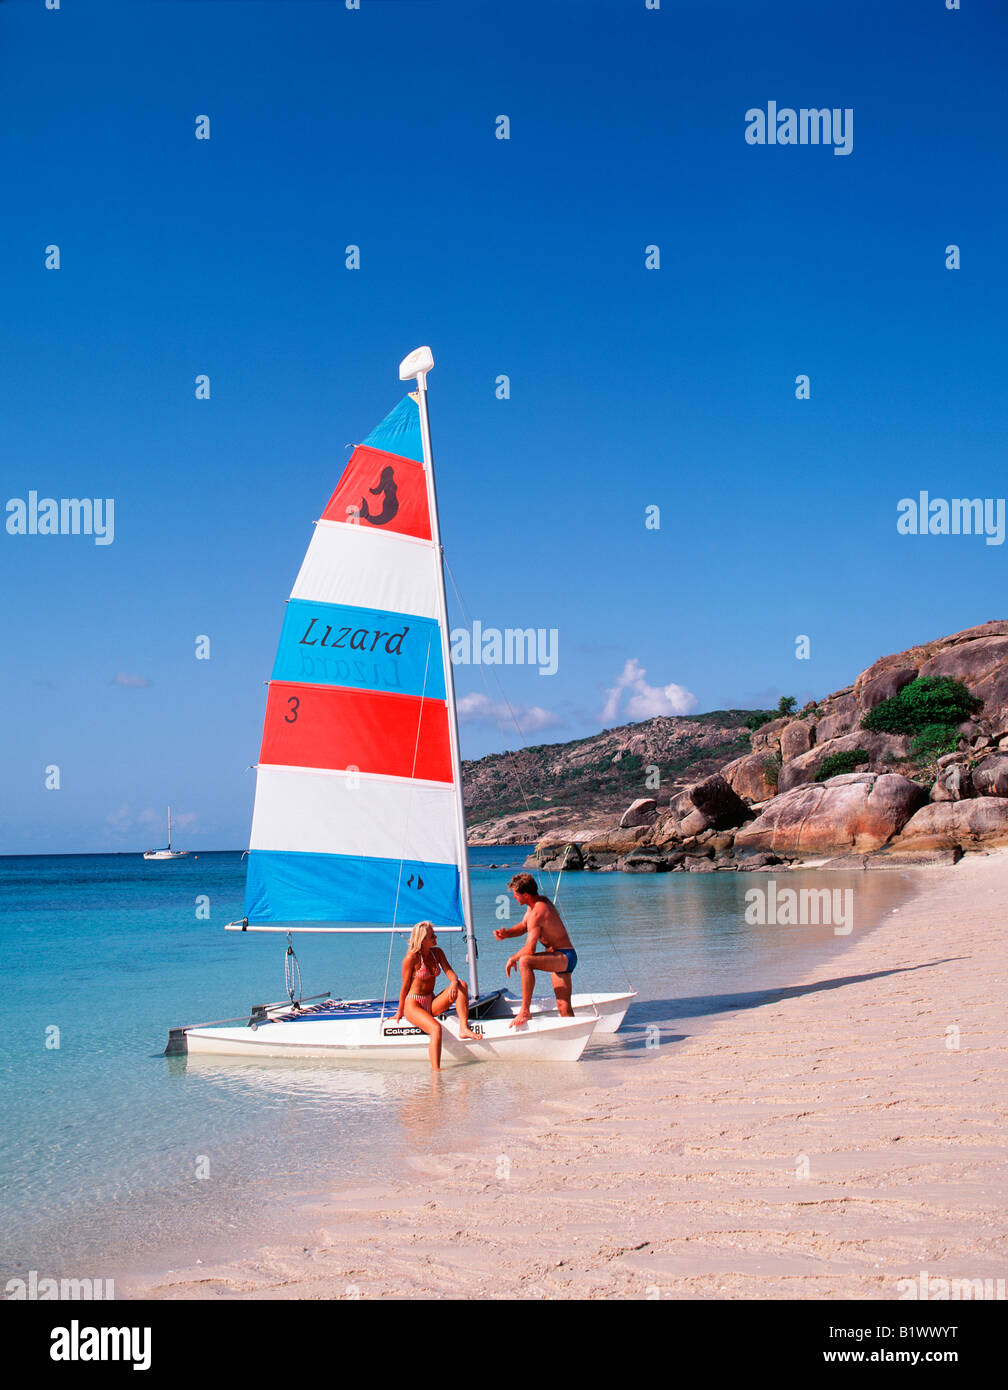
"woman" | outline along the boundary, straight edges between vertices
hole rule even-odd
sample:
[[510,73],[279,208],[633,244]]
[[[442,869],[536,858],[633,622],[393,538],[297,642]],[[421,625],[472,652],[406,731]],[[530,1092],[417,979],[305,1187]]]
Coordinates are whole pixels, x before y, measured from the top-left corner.
[[[438,1017],[454,1003],[459,1020],[459,1036],[463,1039],[479,1040],[468,1026],[468,989],[452,969],[444,953],[437,945],[434,927],[430,922],[422,921],[413,928],[402,968],[402,984],[395,1023],[399,1023],[404,1016],[412,1025],[422,1029],[429,1037],[429,1055],[432,1068],[440,1071],[442,1036]],[[449,984],[435,998],[434,981],[443,970]]]

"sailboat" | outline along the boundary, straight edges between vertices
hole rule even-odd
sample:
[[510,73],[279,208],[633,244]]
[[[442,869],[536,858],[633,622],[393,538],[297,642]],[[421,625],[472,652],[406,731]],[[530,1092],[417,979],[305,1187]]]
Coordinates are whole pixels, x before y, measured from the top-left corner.
[[455,1013],[442,1016],[444,1064],[495,1059],[578,1060],[599,1022],[599,1012],[591,1003],[569,1018],[540,1005],[525,1025],[511,1028],[515,1009],[503,990],[480,996],[466,841],[455,696],[425,380],[434,363],[429,347],[420,347],[400,363],[400,379],[417,385],[355,449],[317,526],[289,598],[268,694],[248,857],[244,916],[227,930],[287,933],[287,1001],[254,1007],[247,1018],[172,1029],[166,1053],[283,1057],[400,1058],[427,1061],[428,1037],[404,1018],[396,1023],[397,999],[341,1000],[326,994],[303,999],[292,936],[296,932],[402,933],[423,919],[465,940],[473,1041],[460,1039]]
[[145,860],[161,860],[176,859],[187,857],[188,850],[172,850],[171,845],[171,818],[169,805],[168,810],[168,840],[167,849],[147,850],[143,856]]

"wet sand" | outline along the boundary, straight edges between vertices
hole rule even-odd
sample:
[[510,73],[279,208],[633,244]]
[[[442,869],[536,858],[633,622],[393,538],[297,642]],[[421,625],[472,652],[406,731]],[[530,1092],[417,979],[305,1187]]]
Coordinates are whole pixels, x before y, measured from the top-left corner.
[[[621,1056],[619,1085],[587,1088],[572,1068],[564,1090],[518,1122],[497,1123],[466,1150],[413,1160],[398,1182],[356,1188],[291,1210],[290,1244],[264,1247],[254,1257],[115,1280],[119,1295],[164,1298],[899,1298],[903,1278],[1004,1279],[1008,1270],[1004,1212],[1008,1195],[1008,1162],[1003,1141],[1008,1108],[1006,1024],[1008,851],[968,856],[955,867],[910,870],[916,894],[826,966],[695,1033],[689,1023]],[[450,1073],[431,1078],[430,1106],[442,1105],[445,1085]],[[422,1136],[423,1105],[415,1118]]]

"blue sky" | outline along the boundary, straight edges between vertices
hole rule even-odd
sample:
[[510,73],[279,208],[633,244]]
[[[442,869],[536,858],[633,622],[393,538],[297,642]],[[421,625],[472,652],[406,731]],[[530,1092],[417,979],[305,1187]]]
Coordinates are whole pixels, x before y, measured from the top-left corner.
[[[115,541],[0,534],[3,604],[0,853],[143,848],[164,838],[157,820],[170,800],[190,848],[245,845],[268,676],[292,579],[350,450],[400,399],[397,361],[419,342],[432,345],[431,411],[445,549],[469,614],[485,626],[557,629],[557,674],[516,666],[455,671],[467,707],[506,698],[525,715],[529,742],[575,738],[649,711],[762,704],[834,691],[881,654],[1004,614],[1005,549],[977,537],[897,535],[901,497],[1004,496],[1006,223],[1004,79],[1008,16],[996,3],[783,4],[483,3],[363,0],[359,12],[319,0],[122,3],[8,0],[0,6],[3,211],[0,215],[0,502],[39,495],[115,498]],[[745,112],[777,105],[853,109],[853,148],[747,145]],[[463,755],[476,757],[505,744],[494,722],[463,722]],[[796,635],[810,636],[811,660],[795,660]],[[945,269],[948,244],[961,246],[961,270]],[[210,400],[195,400],[197,374],[210,375]],[[346,245],[361,247],[361,269],[345,269]],[[211,660],[195,660],[197,635],[210,636]],[[44,269],[46,246],[59,245],[61,269]],[[43,769],[56,764],[62,787],[46,791]],[[195,139],[196,116],[210,116],[210,140]],[[660,270],[645,269],[646,246],[660,246]],[[797,374],[809,374],[810,399],[795,399]],[[498,115],[510,117],[510,140],[494,138]]]

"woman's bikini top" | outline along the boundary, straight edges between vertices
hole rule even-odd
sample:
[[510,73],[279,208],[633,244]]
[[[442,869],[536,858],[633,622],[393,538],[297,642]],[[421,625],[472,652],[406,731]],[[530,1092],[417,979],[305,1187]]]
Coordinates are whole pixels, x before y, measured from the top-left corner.
[[414,969],[414,984],[422,982],[432,984],[441,970],[440,966],[436,960],[432,960],[433,969],[427,964],[421,950],[418,954],[419,959]]

